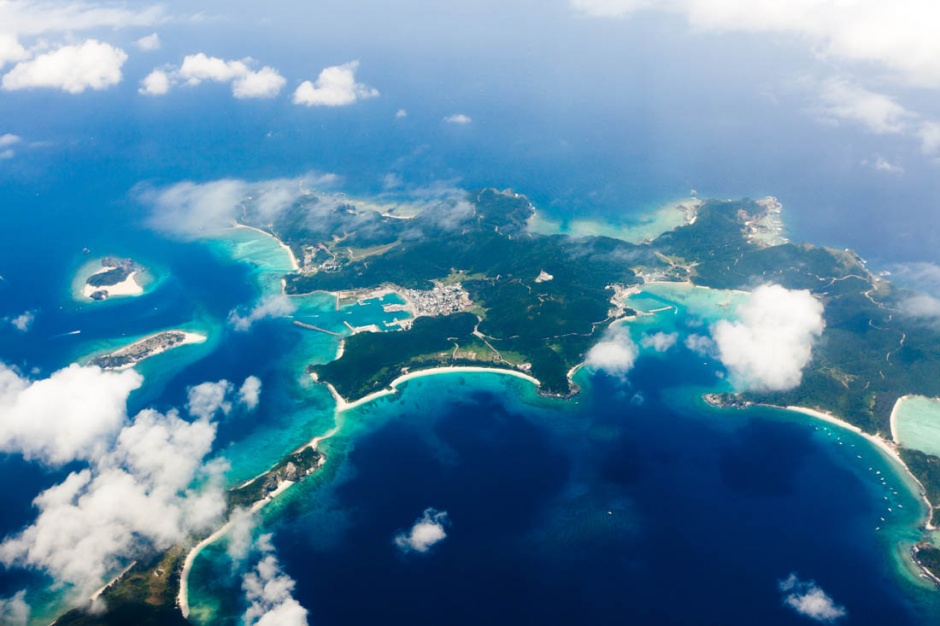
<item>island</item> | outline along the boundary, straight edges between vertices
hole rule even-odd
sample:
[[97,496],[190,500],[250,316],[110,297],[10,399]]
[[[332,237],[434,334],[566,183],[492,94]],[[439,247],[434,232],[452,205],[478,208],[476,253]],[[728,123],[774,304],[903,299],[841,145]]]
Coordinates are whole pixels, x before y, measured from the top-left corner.
[[147,359],[169,350],[185,345],[205,342],[207,337],[201,334],[180,330],[167,330],[143,338],[116,350],[91,357],[86,364],[106,369],[119,370],[129,368]]
[[[54,622],[55,626],[123,626],[129,624],[141,626],[189,625],[185,591],[188,572],[195,557],[202,548],[225,534],[231,526],[226,524],[207,537],[193,536],[187,544],[173,546],[168,550],[133,562],[113,580],[96,593],[92,601],[101,600],[106,608],[102,613],[90,610],[92,604],[71,610]],[[321,438],[317,438],[287,456],[263,474],[227,491],[227,518],[238,508],[258,511],[276,496],[311,474],[324,464],[326,457],[316,449]]]
[[116,296],[135,296],[143,293],[143,288],[134,278],[141,270],[132,259],[107,256],[100,260],[101,268],[86,278],[82,291],[84,296],[95,301],[101,301]]
[[[307,366],[308,373],[333,391],[340,411],[394,390],[398,383],[414,376],[455,368],[498,369],[531,380],[545,396],[567,397],[579,391],[571,376],[612,324],[638,315],[626,304],[628,295],[653,282],[674,282],[717,289],[747,291],[766,282],[809,291],[824,304],[825,329],[798,386],[786,391],[707,394],[703,400],[714,407],[768,406],[799,411],[819,419],[837,420],[863,434],[899,461],[922,486],[929,530],[940,517],[940,457],[900,446],[891,439],[891,414],[898,400],[910,394],[940,397],[940,327],[904,313],[904,303],[911,294],[869,271],[861,257],[850,251],[789,242],[782,235],[780,205],[774,198],[699,201],[691,218],[669,232],[635,243],[605,235],[539,234],[528,227],[536,212],[527,198],[510,190],[482,189],[405,219],[341,203],[326,219],[306,220],[314,196],[306,196],[274,219],[247,207],[242,220],[283,240],[301,261],[299,269],[284,276],[284,290],[289,296],[328,291],[340,301],[372,298],[391,291],[399,295],[413,318],[386,328],[351,328],[333,362]],[[186,571],[200,548],[225,533],[225,525],[218,532],[138,563],[102,592],[110,611],[101,617],[74,612],[59,620],[60,624],[122,623],[112,616],[135,609],[135,623],[186,623]],[[264,474],[229,491],[230,511],[237,507],[257,508],[323,464],[315,439]],[[930,581],[940,581],[940,552],[926,531],[910,553]],[[171,335],[98,358],[101,365],[118,367],[181,338]],[[300,323],[313,332],[333,332]]]
[[[539,381],[542,394],[565,396],[577,392],[570,375],[612,322],[631,316],[622,294],[650,282],[671,281],[718,289],[749,291],[758,284],[774,283],[789,289],[808,290],[824,304],[826,328],[798,387],[780,392],[749,392],[711,398],[712,403],[727,406],[801,407],[823,416],[834,416],[885,445],[921,484],[931,515],[927,527],[940,521],[940,458],[892,442],[890,424],[893,407],[906,394],[940,397],[940,328],[904,312],[904,303],[911,294],[872,272],[855,252],[789,242],[782,234],[781,204],[774,198],[699,201],[685,224],[637,244],[605,235],[575,236],[536,233],[527,227],[536,211],[525,197],[510,190],[485,189],[469,193],[466,206],[439,207],[405,220],[359,210],[352,204],[338,208],[331,223],[312,225],[301,218],[306,209],[302,201],[271,223],[255,223],[285,241],[304,261],[299,270],[284,278],[287,294],[356,289],[395,291],[407,300],[435,302],[434,290],[451,284],[463,294],[456,309],[433,305],[417,310],[411,327],[395,332],[362,332],[348,338],[338,360],[307,368],[347,402],[384,390],[403,374],[459,365],[501,368],[528,374]],[[934,567],[919,559],[925,570]],[[247,212],[245,219],[261,219]]]

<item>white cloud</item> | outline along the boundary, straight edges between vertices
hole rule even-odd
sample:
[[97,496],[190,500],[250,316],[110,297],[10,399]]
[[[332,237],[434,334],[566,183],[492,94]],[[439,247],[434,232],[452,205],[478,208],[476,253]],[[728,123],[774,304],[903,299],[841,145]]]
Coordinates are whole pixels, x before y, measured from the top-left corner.
[[[571,0],[572,9],[596,17],[625,17],[641,9],[683,16],[692,28],[719,34],[733,32],[781,34],[803,43],[822,61],[820,66],[864,79],[873,77],[872,68],[882,71],[888,81],[935,89],[940,88],[940,39],[936,35],[934,25],[940,22],[940,4],[923,0],[899,0],[889,3],[878,0],[798,0],[783,3],[772,0],[661,0],[654,3],[646,0]],[[834,79],[819,86],[820,112],[830,119],[850,121],[879,134],[899,134],[919,139],[925,154],[940,152],[940,123],[909,110],[892,98],[857,86],[843,79]]]
[[261,380],[254,376],[248,376],[237,391],[237,397],[233,398],[236,393],[235,386],[225,379],[214,382],[206,382],[190,387],[187,393],[187,411],[194,417],[205,420],[213,419],[219,411],[226,416],[230,414],[235,402],[249,411],[256,409],[260,400]]
[[807,290],[789,290],[777,285],[764,285],[757,288],[738,309],[740,321],[721,320],[712,327],[712,335],[717,345],[719,358],[728,370],[737,390],[787,390],[800,384],[802,377],[802,370],[811,358],[813,345],[824,330],[823,305]]
[[397,119],[401,119],[406,118],[408,114],[406,110],[404,109],[398,109],[395,115],[396,120]]
[[925,291],[935,296],[940,296],[940,265],[927,262],[911,262],[913,263],[899,264],[891,266],[891,271],[894,276],[906,283],[911,284],[914,288]]
[[940,5],[922,0],[897,0],[889,4],[878,0],[857,0],[838,2],[831,0],[799,0],[783,3],[772,0],[665,0],[655,3],[624,0],[572,0],[571,6],[578,11],[599,17],[622,17],[639,8],[682,14],[693,27],[709,31],[726,32],[780,33],[799,38],[821,56],[852,62],[863,69],[865,64],[876,64],[912,84],[933,87],[940,87],[940,40],[936,36],[934,25],[940,22]]
[[355,75],[359,65],[359,61],[353,61],[342,65],[328,67],[322,70],[315,82],[305,81],[298,86],[293,95],[293,102],[300,105],[311,106],[329,106],[334,107],[350,105],[360,100],[372,98],[379,96],[379,92],[375,89],[361,83],[356,82]]
[[138,191],[140,199],[151,208],[149,223],[152,227],[165,233],[188,238],[208,237],[225,228],[230,228],[242,214],[244,206],[250,206],[252,213],[268,224],[283,211],[308,193],[307,189],[335,184],[337,177],[332,174],[309,174],[298,178],[271,179],[255,182],[233,179],[222,179],[203,183],[181,182],[162,189],[142,188]]
[[594,17],[623,17],[628,15],[641,8],[648,6],[648,2],[644,0],[571,0],[571,5],[574,9],[584,13],[589,16]]
[[11,598],[7,599],[0,598],[0,623],[9,626],[27,626],[31,610],[29,606],[25,601],[25,591],[20,591]]
[[250,187],[245,181],[230,179],[223,179],[205,183],[182,182],[160,191],[145,191],[142,198],[146,202],[152,205],[151,225],[164,232],[191,237],[208,236],[215,230],[231,226],[235,221],[238,209]]
[[641,340],[640,345],[645,348],[651,348],[658,352],[664,352],[669,350],[677,343],[678,337],[678,333],[671,333],[657,332],[652,334],[645,334]]
[[35,314],[31,311],[27,311],[14,317],[9,320],[12,326],[21,333],[27,332],[30,328],[35,319]]
[[248,331],[255,322],[265,319],[284,317],[288,316],[296,310],[296,306],[288,296],[281,294],[262,298],[248,313],[243,315],[236,310],[230,312],[228,321],[236,331],[241,332]]
[[0,363],[0,451],[21,454],[27,459],[37,459],[50,464],[60,464],[79,459],[89,459],[99,454],[102,447],[121,427],[126,419],[125,404],[130,393],[142,384],[143,378],[132,369],[120,372],[104,371],[97,367],[82,367],[74,365],[54,373],[47,379],[32,381],[22,377],[4,364]]
[[869,131],[878,134],[898,134],[906,131],[917,116],[886,95],[874,92],[852,84],[842,79],[832,79],[820,84],[820,100],[819,113],[827,118],[857,123]]
[[286,79],[271,67],[264,67],[256,72],[249,72],[235,80],[232,87],[234,96],[241,99],[248,98],[272,98],[278,95],[286,83]]
[[6,90],[16,90],[38,88],[60,89],[73,94],[83,93],[86,89],[102,90],[119,83],[122,79],[121,69],[128,55],[121,49],[93,39],[89,39],[79,45],[67,45],[15,65],[2,79],[2,87]]
[[16,36],[8,33],[0,33],[0,70],[8,63],[19,61],[26,59],[29,55],[25,48],[19,42]]
[[13,134],[7,133],[0,136],[0,149],[5,149],[20,143],[22,140],[22,138]]
[[684,344],[688,349],[704,357],[717,358],[718,355],[717,346],[712,338],[697,334],[693,334],[686,337]]
[[589,366],[597,370],[601,370],[612,375],[623,376],[632,369],[638,353],[638,348],[632,340],[627,329],[619,325],[608,328],[601,341],[592,347],[587,354],[585,362]]
[[413,552],[426,553],[435,545],[445,539],[447,535],[444,527],[450,524],[447,511],[438,511],[433,508],[427,508],[409,531],[403,531],[395,536],[394,541],[395,545],[404,552]]
[[245,380],[239,390],[239,402],[243,405],[250,411],[256,409],[259,403],[262,384],[260,379],[255,376],[248,376]]
[[801,581],[795,573],[791,573],[785,580],[779,581],[778,588],[784,595],[783,600],[784,604],[801,615],[820,622],[833,622],[847,615],[845,608],[836,604],[814,581]]
[[253,534],[258,521],[256,514],[249,509],[240,507],[233,510],[228,519],[229,528],[228,535],[228,541],[226,550],[229,557],[234,562],[236,566],[246,559],[254,545]]
[[[60,583],[74,585],[76,594],[86,598],[108,575],[132,559],[151,550],[163,550],[197,532],[204,532],[217,524],[225,509],[224,491],[221,486],[222,463],[204,464],[203,459],[211,449],[217,427],[206,419],[188,423],[171,410],[167,415],[146,409],[120,432],[110,448],[96,453],[89,468],[73,472],[61,483],[42,492],[33,502],[40,511],[35,521],[21,532],[4,540],[0,547],[0,561],[6,565],[42,569]],[[191,484],[204,477],[202,489],[194,490]]]
[[917,318],[940,318],[940,299],[926,294],[918,294],[905,299],[901,304],[901,308],[904,315]]
[[144,51],[154,51],[160,49],[161,45],[161,41],[159,36],[156,32],[152,34],[142,37],[136,42],[138,48]]
[[467,125],[472,122],[472,118],[462,113],[450,115],[443,118],[446,123],[458,125]]
[[244,577],[242,587],[249,606],[243,617],[246,626],[307,626],[307,611],[293,596],[295,582],[283,571],[270,542],[270,535],[263,535],[256,544],[264,554],[255,568]]
[[171,86],[171,77],[165,70],[155,69],[143,79],[141,80],[138,92],[145,95],[158,96],[167,94],[170,90]]
[[881,155],[875,155],[871,161],[867,159],[861,163],[864,165],[869,165],[878,171],[894,174],[902,174],[904,171],[904,167],[897,163],[893,163]]
[[179,77],[189,85],[199,85],[202,81],[228,82],[247,74],[250,70],[247,64],[250,60],[238,61],[229,61],[216,57],[210,57],[201,52],[196,54],[185,56],[178,72]]
[[181,84],[193,87],[206,82],[231,83],[233,96],[240,99],[261,98],[272,98],[278,95],[286,83],[286,79],[274,68],[266,66],[256,71],[251,68],[256,62],[250,58],[239,60],[227,60],[216,57],[212,57],[202,52],[185,56],[179,68],[166,67],[153,70],[141,83],[140,93],[147,95],[165,95],[175,86]]
[[108,5],[92,2],[73,1],[69,2],[34,2],[6,0],[0,2],[0,24],[5,32],[21,35],[37,35],[53,32],[73,32],[103,27],[118,28],[153,25],[166,20],[165,8],[157,4],[136,10],[121,7],[115,4]]
[[928,121],[921,123],[914,133],[921,140],[922,151],[926,154],[933,154],[940,150],[940,123],[933,121]]
[[205,382],[189,388],[187,395],[187,409],[190,415],[202,419],[212,419],[220,411],[226,416],[231,412],[232,404],[227,398],[234,386],[227,380],[221,380],[216,382]]

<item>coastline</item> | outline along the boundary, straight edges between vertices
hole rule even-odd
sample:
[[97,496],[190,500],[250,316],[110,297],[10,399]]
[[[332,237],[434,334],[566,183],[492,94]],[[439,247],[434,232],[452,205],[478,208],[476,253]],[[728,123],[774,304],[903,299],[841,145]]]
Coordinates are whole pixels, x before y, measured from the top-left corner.
[[[167,332],[181,332],[184,336],[183,341],[170,347],[160,347],[155,349],[145,357],[133,363],[126,364],[119,367],[109,368],[117,371],[121,371],[132,368],[139,364],[157,355],[180,347],[185,345],[206,343],[208,336],[204,334],[174,329],[170,329],[165,331],[160,331],[134,341],[115,350],[110,351],[103,354],[113,354],[130,349],[139,344],[146,342]],[[102,355],[92,355],[95,356],[104,356]]]
[[296,272],[300,269],[300,265],[294,253],[289,246],[282,241],[276,236],[271,233],[261,229],[236,222],[232,227],[236,229],[248,229],[262,234],[275,240],[280,247],[286,251],[290,259],[292,270]]
[[[188,592],[188,578],[195,560],[201,551],[227,534],[232,527],[234,522],[229,520],[214,532],[194,546],[187,554],[180,575],[179,590],[177,596],[177,605],[184,618],[188,618],[190,611]],[[256,502],[248,509],[252,513],[256,513],[278,496],[296,483],[285,479],[275,490],[266,495],[263,499]]]
[[897,429],[896,421],[900,408],[904,401],[905,401],[916,396],[913,394],[908,394],[901,397],[895,402],[890,415],[890,424],[891,438],[895,444],[900,445],[900,441]]
[[910,470],[901,458],[894,443],[889,441],[878,435],[872,435],[830,413],[805,407],[793,406],[782,407],[764,404],[758,404],[762,406],[776,408],[804,414],[838,426],[861,436],[871,443],[887,457],[901,467],[906,475],[917,485],[920,491],[919,499],[927,508],[925,521],[923,526],[926,530],[931,531],[936,529],[931,522],[931,517],[934,509],[932,504],[927,497],[925,489],[923,485]]
[[[136,281],[135,276],[139,273],[138,270],[133,270],[124,281],[110,285],[98,287],[85,283],[82,289],[82,296],[88,300],[92,300],[91,295],[96,292],[104,291],[108,294],[108,298],[117,297],[138,296],[144,293],[143,287]],[[104,268],[91,274],[93,275],[104,273],[112,268]]]
[[[190,611],[188,592],[188,578],[195,560],[201,551],[227,534],[233,523],[230,519],[210,535],[201,541],[189,550],[184,561],[180,576],[179,589],[177,595],[177,605],[184,618],[188,618]],[[284,480],[276,489],[268,494],[262,499],[254,503],[249,510],[252,514],[261,510],[278,496],[294,485],[296,481]],[[314,437],[308,442],[295,450],[296,453],[309,447],[317,450],[320,443],[332,437],[339,432],[342,423],[336,423],[329,431]],[[269,470],[240,484],[236,488],[243,487],[267,474]],[[321,465],[325,459],[321,458]]]
[[442,366],[408,373],[395,379],[384,389],[377,391],[351,402],[342,397],[331,383],[324,382],[336,401],[336,412],[341,413],[358,407],[384,396],[398,394],[398,386],[407,381],[428,376],[461,373],[491,373],[511,376],[528,381],[537,387],[541,387],[541,382],[530,375],[510,369],[473,366]]

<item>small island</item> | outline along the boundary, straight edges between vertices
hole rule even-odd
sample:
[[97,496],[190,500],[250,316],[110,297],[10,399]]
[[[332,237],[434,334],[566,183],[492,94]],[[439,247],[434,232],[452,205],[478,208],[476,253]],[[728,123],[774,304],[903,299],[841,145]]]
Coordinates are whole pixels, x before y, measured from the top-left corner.
[[82,290],[82,295],[94,301],[102,301],[112,297],[121,296],[136,296],[144,293],[143,288],[135,277],[143,270],[131,259],[106,256],[100,262],[101,268],[86,278]]
[[88,360],[88,364],[100,367],[104,369],[118,370],[130,368],[142,361],[169,350],[185,345],[205,342],[207,337],[201,334],[179,330],[168,330],[141,339],[119,349],[92,357]]

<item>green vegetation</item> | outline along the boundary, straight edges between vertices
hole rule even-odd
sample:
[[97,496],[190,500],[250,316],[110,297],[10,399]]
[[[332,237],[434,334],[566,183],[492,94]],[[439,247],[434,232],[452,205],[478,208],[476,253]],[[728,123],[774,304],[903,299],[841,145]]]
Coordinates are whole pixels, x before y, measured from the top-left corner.
[[297,482],[315,470],[319,465],[322,455],[311,447],[307,446],[300,450],[287,456],[267,472],[245,485],[230,490],[227,495],[229,507],[229,511],[239,507],[247,508],[267,497],[271,492],[275,491],[282,482],[287,481]]
[[330,382],[342,397],[356,399],[387,387],[392,381],[409,369],[422,369],[436,365],[453,363],[455,351],[462,347],[478,343],[473,331],[478,321],[475,315],[468,313],[459,313],[442,317],[423,317],[416,320],[410,330],[403,332],[373,333],[361,333],[348,338],[343,356],[338,360],[312,368],[319,378]]
[[[897,400],[908,393],[934,397],[940,395],[940,330],[935,325],[906,315],[903,301],[909,294],[870,274],[853,253],[803,244],[762,247],[748,243],[744,224],[758,209],[752,202],[709,202],[703,206],[695,223],[661,236],[653,245],[695,267],[690,278],[698,285],[729,289],[749,289],[769,281],[791,289],[808,289],[825,304],[826,329],[799,386],[786,392],[742,393],[742,400],[785,406],[794,405],[813,407],[831,412],[871,434],[890,435],[890,414]],[[940,458],[911,450],[900,450],[903,461],[924,486],[931,504],[940,504]],[[933,514],[935,523],[940,522],[940,511]]]
[[181,545],[175,547],[146,561],[136,563],[119,581],[106,589],[100,596],[109,610],[98,616],[81,609],[75,609],[65,614],[54,623],[58,626],[122,626],[128,624],[138,624],[147,626],[182,625],[188,624],[175,605],[176,595],[179,585],[180,572],[186,552]]
[[131,259],[115,259],[111,257],[105,257],[102,261],[102,266],[110,269],[93,274],[86,279],[86,283],[93,287],[106,287],[115,285],[125,281],[137,268]]
[[940,549],[927,544],[923,544],[916,547],[914,553],[914,557],[918,564],[929,572],[935,579],[940,580]]
[[934,508],[932,514],[932,523],[936,524],[940,523],[940,509],[937,508],[940,503],[940,458],[915,450],[901,448],[900,452],[902,459],[907,466],[923,485],[928,499]]
[[[56,621],[55,626],[124,626],[130,624],[146,626],[172,626],[189,624],[175,604],[179,589],[181,572],[188,549],[185,545],[176,545],[147,559],[137,561],[127,572],[100,594],[107,608],[103,614],[91,614],[86,607],[71,610]],[[319,467],[322,455],[311,447],[307,446],[287,456],[267,472],[246,485],[228,491],[228,514],[237,507],[249,508],[269,495],[285,480],[300,481]],[[202,538],[194,537],[193,542]]]
[[[434,281],[451,282],[458,276],[473,301],[479,318],[461,317],[439,324],[418,318],[413,328],[396,339],[381,335],[357,335],[350,339],[340,362],[315,368],[320,379],[332,383],[342,396],[355,399],[385,386],[406,368],[465,363],[521,367],[529,363],[531,374],[541,381],[545,393],[570,394],[567,372],[581,361],[607,323],[612,320],[610,284],[631,285],[640,281],[630,267],[634,262],[653,267],[667,267],[648,246],[638,246],[607,237],[573,239],[563,236],[544,236],[527,233],[526,224],[534,211],[527,199],[514,193],[484,190],[472,195],[472,204],[432,209],[410,220],[364,218],[369,228],[362,242],[359,230],[343,229],[341,238],[309,239],[310,229],[281,233],[292,245],[315,250],[365,249],[367,243],[382,254],[354,260],[337,252],[327,255],[332,261],[286,278],[288,293],[374,288],[387,284],[416,289],[431,289]],[[552,276],[552,280],[535,282],[543,270]]]
[[[635,312],[611,304],[612,285],[629,286],[647,279],[690,280],[698,285],[726,289],[750,289],[765,282],[810,291],[825,304],[826,329],[799,386],[787,392],[709,395],[705,400],[717,406],[746,406],[749,402],[813,407],[830,411],[870,433],[888,433],[890,412],[898,398],[909,393],[940,397],[940,329],[903,314],[905,293],[871,275],[853,253],[803,244],[762,245],[748,238],[752,223],[767,216],[767,206],[753,201],[708,201],[701,206],[694,223],[675,229],[648,244],[636,245],[606,237],[545,236],[528,233],[526,225],[534,210],[524,196],[484,189],[462,201],[444,202],[406,221],[309,198],[279,215],[273,224],[263,224],[249,210],[244,219],[277,235],[305,262],[301,271],[285,277],[287,293],[372,289],[385,285],[428,291],[436,283],[460,283],[474,301],[469,311],[416,319],[410,329],[401,332],[361,333],[349,337],[340,360],[308,368],[350,401],[385,388],[402,373],[443,365],[478,365],[517,368],[541,380],[543,393],[571,394],[567,371],[580,362],[610,321]],[[73,610],[57,624],[185,624],[174,604],[184,549],[178,546],[133,569],[103,594],[110,611],[100,617]],[[321,456],[309,446],[284,458],[270,472],[228,493],[229,511],[259,502],[286,480],[300,480],[321,465]],[[940,458],[902,448],[900,456],[924,486],[931,503],[940,504]],[[918,546],[915,557],[927,570],[940,573],[940,550],[927,544]]]

